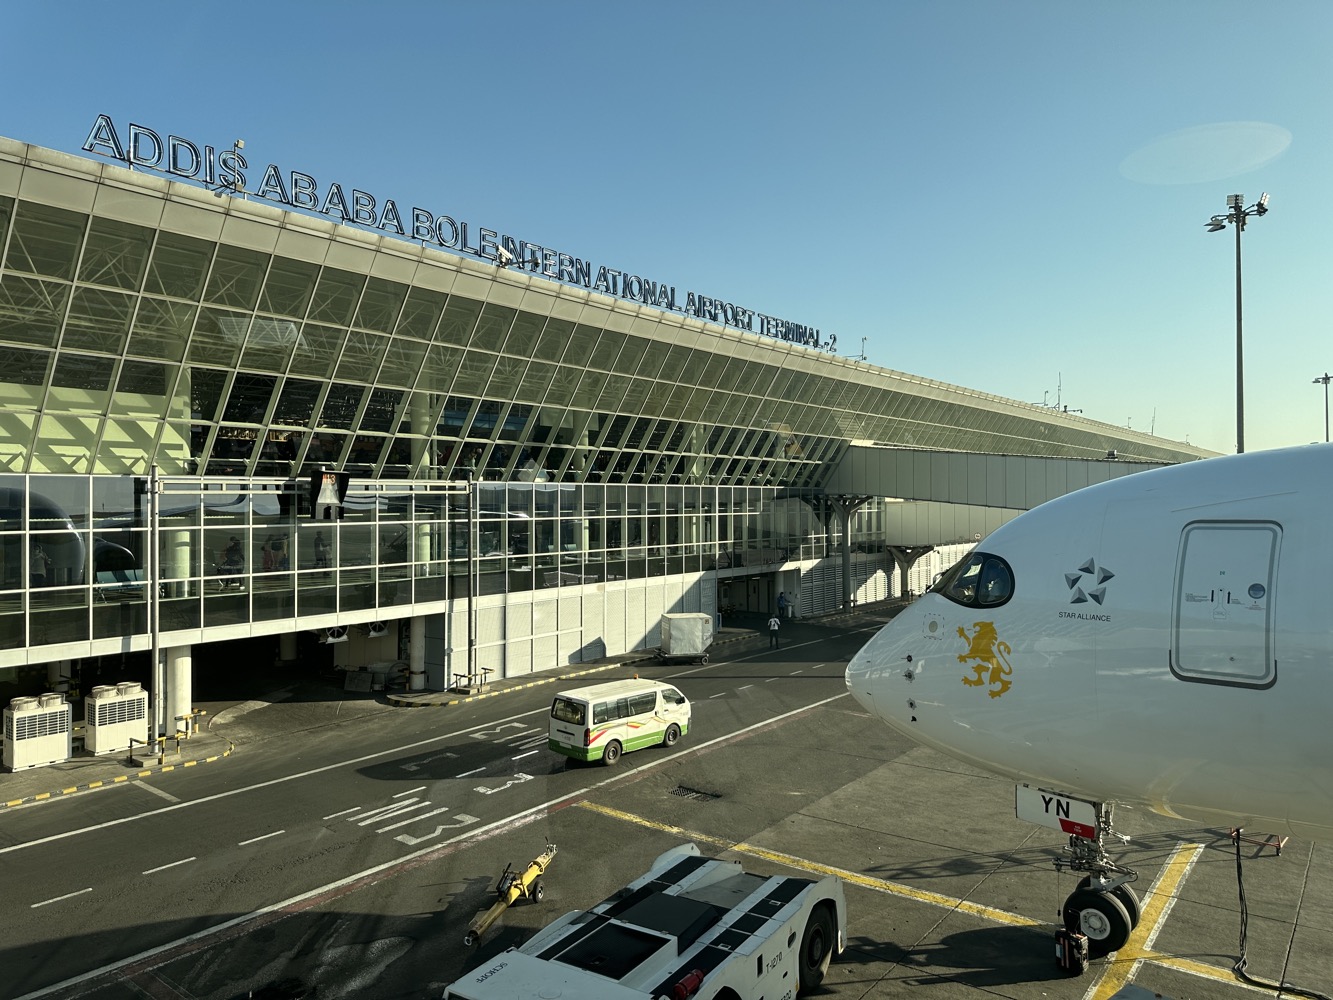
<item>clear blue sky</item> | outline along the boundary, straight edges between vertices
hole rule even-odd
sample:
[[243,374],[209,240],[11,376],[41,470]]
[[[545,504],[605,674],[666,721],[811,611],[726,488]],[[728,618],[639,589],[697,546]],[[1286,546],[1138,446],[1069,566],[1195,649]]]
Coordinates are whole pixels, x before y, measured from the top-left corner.
[[98,114],[219,146],[244,137],[248,158],[444,214],[837,334],[840,354],[866,353],[875,364],[1030,402],[1062,403],[1091,417],[1225,452],[1235,450],[1235,237],[1203,228],[1232,193],[1271,194],[1270,213],[1243,233],[1247,451],[1323,439],[1323,391],[1312,379],[1333,368],[1333,10],[1328,0],[1217,0],[821,2],[396,2],[229,2],[216,4],[71,2],[10,4],[4,11],[0,135],[77,153]]

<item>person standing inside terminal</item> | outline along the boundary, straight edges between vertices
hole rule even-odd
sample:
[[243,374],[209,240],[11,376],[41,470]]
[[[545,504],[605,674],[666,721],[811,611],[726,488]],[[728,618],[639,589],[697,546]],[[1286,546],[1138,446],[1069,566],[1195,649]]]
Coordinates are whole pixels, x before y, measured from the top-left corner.
[[789,607],[788,600],[784,592],[780,592],[777,600],[778,618],[784,618],[789,616]]
[[50,561],[49,557],[40,543],[34,542],[31,547],[30,560],[30,583],[32,587],[42,587],[46,585]]
[[781,622],[776,612],[770,618],[768,622],[768,627],[770,642],[770,649],[779,649],[779,633]]

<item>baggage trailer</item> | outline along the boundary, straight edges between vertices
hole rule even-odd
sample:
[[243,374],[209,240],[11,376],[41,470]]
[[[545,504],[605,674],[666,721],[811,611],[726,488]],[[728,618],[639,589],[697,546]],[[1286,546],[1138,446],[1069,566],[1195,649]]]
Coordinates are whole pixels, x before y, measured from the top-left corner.
[[589,1000],[749,1000],[756,997],[789,1000],[819,988],[834,953],[841,953],[846,943],[846,909],[843,887],[837,876],[811,879],[745,873],[739,863],[702,857],[697,846],[690,842],[661,854],[645,874],[588,911],[567,913],[520,946],[497,955],[445,989],[444,1000],[528,1000],[556,996]]
[[662,615],[660,624],[661,644],[658,650],[658,657],[663,662],[692,662],[705,663],[709,662],[708,648],[714,638],[713,616],[706,613],[673,613]]

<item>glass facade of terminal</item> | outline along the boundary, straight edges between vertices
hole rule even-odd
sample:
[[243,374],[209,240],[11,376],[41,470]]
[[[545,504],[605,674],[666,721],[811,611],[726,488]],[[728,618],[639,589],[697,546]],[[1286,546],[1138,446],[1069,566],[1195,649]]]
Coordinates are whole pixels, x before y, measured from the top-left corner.
[[571,483],[820,486],[821,471],[852,438],[912,447],[1096,458],[1117,447],[1122,458],[1172,462],[1180,455],[1148,444],[1131,454],[1124,441],[1078,425],[1053,422],[1041,411],[1004,413],[963,392],[900,376],[834,368],[815,352],[763,351],[739,339],[673,343],[593,321],[593,315],[569,318],[437,289],[0,195],[0,469],[21,473],[145,473],[152,463],[168,474],[283,477],[327,465],[367,478],[542,480]]
[[[219,627],[370,617],[391,621],[471,596],[478,599],[663,577],[741,576],[835,555],[841,533],[816,498],[750,488],[586,485],[539,483],[358,483],[347,492],[341,521],[315,520],[306,484],[164,477],[158,501],[157,544],[160,632],[168,636]],[[0,655],[32,646],[109,641],[148,632],[149,551],[153,532],[148,481],[144,476],[0,476]],[[853,531],[865,560],[874,549],[879,507],[858,513]]]
[[[841,551],[842,531],[821,486],[851,442],[1014,455],[1168,461],[1194,457],[1155,439],[655,310],[370,233],[0,139],[0,666],[43,655],[89,655],[147,635],[150,526],[146,482],[153,467],[163,479],[157,552],[161,632],[180,642],[305,627],[313,621],[407,618],[449,611],[460,598],[584,591],[592,584],[669,579],[710,583],[687,611],[727,603],[725,580],[786,571],[792,581]],[[847,534],[867,577],[893,568],[884,551],[884,497],[858,511]],[[309,517],[308,477],[319,469],[341,469],[353,478],[343,521],[322,523]],[[500,607],[499,647],[515,628],[536,635],[540,614],[516,626]],[[775,595],[760,589],[747,599],[768,603]]]

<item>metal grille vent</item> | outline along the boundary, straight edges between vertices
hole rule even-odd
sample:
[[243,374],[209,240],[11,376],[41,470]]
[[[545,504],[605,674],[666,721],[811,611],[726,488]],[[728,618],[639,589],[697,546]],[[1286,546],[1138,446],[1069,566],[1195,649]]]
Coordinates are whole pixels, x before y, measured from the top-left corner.
[[720,795],[699,790],[683,786],[678,786],[671,791],[671,794],[679,797],[688,798],[700,801],[711,801],[720,798]]

